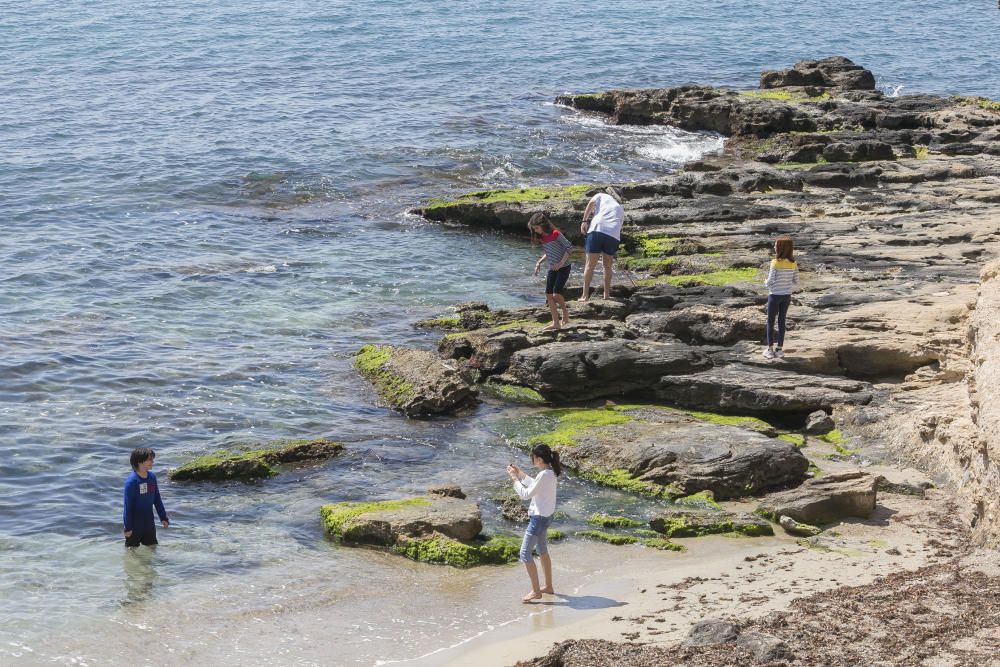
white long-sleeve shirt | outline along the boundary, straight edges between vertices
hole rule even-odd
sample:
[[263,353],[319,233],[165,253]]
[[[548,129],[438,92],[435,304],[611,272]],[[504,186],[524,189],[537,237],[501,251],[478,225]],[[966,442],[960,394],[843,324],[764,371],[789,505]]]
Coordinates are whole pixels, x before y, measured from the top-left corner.
[[555,511],[557,491],[557,477],[551,469],[544,469],[534,479],[526,474],[523,480],[514,481],[514,490],[522,500],[531,500],[528,515],[551,516]]

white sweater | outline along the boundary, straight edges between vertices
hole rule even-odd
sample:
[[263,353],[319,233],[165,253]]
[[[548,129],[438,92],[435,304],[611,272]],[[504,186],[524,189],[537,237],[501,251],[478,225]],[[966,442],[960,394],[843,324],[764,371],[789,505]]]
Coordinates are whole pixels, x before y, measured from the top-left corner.
[[527,475],[523,478],[526,482],[519,480],[514,482],[514,490],[522,500],[531,500],[529,508],[529,515],[537,515],[547,517],[552,515],[555,510],[557,491],[557,477],[551,469],[544,469],[534,478]]

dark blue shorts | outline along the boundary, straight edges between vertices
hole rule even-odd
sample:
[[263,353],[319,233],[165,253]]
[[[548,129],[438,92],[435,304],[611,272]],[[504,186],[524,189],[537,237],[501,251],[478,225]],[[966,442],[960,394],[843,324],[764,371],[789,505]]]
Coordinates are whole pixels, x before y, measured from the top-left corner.
[[568,264],[557,271],[549,270],[547,274],[546,283],[546,289],[545,293],[548,295],[553,294],[557,294],[562,292],[568,280],[570,274],[571,266],[572,265]]
[[603,253],[612,256],[616,256],[620,241],[609,235],[599,232],[589,232],[585,239],[584,248],[586,253]]

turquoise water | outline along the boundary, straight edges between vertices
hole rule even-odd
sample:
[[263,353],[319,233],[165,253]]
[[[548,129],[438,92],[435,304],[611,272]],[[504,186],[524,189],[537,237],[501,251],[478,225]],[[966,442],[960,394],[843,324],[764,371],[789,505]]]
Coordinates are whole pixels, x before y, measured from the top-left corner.
[[[802,3],[637,1],[608,3],[600,10],[575,2],[428,2],[0,3],[0,319],[0,662],[119,658],[93,639],[113,635],[125,609],[209,610],[220,587],[262,586],[283,605],[278,576],[332,567],[339,577],[371,568],[370,557],[332,548],[321,537],[315,511],[320,502],[421,491],[429,483],[454,480],[482,494],[499,480],[512,451],[490,428],[498,409],[488,404],[472,419],[408,422],[378,407],[348,363],[353,350],[370,341],[433,347],[436,338],[410,325],[454,302],[479,298],[499,307],[541,302],[530,274],[534,253],[522,239],[428,225],[404,213],[425,198],[486,187],[651,178],[719,145],[719,139],[660,128],[617,128],[550,104],[558,92],[699,82],[753,87],[760,71],[810,57],[842,53],[871,68],[886,91],[1000,95],[994,56],[1000,33],[1000,12],[993,2]],[[162,485],[175,524],[154,563],[121,560],[119,495],[131,447],[153,446],[160,471],[230,441],[326,435],[351,443],[345,459],[253,486]],[[405,642],[379,642],[360,631],[350,662],[416,655],[447,636],[416,633]],[[615,497],[569,482],[565,496],[583,512]],[[250,594],[226,607],[236,615],[263,600]],[[440,620],[460,635],[482,620]],[[398,565],[378,560],[388,582]]]

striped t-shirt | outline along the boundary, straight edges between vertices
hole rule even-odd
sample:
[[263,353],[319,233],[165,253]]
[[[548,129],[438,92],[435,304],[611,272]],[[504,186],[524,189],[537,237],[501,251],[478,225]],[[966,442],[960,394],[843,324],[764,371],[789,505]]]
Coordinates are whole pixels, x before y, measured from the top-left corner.
[[557,228],[550,234],[542,236],[541,240],[548,262],[551,271],[562,262],[565,256],[569,253],[573,246],[561,233]]
[[769,291],[769,294],[776,295],[790,295],[799,284],[799,276],[796,263],[788,260],[780,259],[771,260],[770,269],[765,284]]

